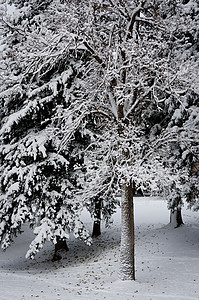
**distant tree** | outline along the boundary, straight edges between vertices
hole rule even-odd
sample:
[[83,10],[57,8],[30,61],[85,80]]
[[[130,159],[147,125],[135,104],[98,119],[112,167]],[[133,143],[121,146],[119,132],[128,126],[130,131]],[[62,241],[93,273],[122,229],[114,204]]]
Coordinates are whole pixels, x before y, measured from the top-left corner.
[[170,143],[165,140],[162,144],[167,143],[166,148],[169,153],[164,156],[163,160],[168,167],[176,173],[176,177],[169,187],[168,196],[167,195],[169,209],[171,210],[171,222],[175,228],[183,224],[181,212],[181,207],[187,202],[189,208],[193,208],[194,210],[198,210],[199,191],[198,189],[199,163],[198,159],[199,149],[199,120],[198,115],[199,111],[198,100],[198,95],[190,91],[186,91],[186,93],[181,99],[181,104],[172,111],[172,117],[165,134],[169,137]]
[[[170,220],[174,227],[180,226],[183,222],[181,212],[181,208],[185,202],[192,203],[192,207],[194,207],[193,203],[197,202],[197,172],[193,173],[192,168],[197,165],[198,147],[197,136],[198,138],[198,128],[197,117],[194,122],[187,121],[193,118],[193,111],[198,111],[198,88],[199,84],[198,79],[198,35],[197,31],[198,23],[198,5],[197,1],[162,1],[156,4],[156,8],[164,21],[169,20],[169,25],[165,36],[165,49],[160,53],[160,57],[170,57],[172,61],[172,67],[176,72],[169,82],[158,96],[159,99],[165,97],[167,101],[163,101],[155,108],[151,109],[151,105],[143,114],[143,121],[146,135],[150,141],[151,149],[160,153],[160,159],[174,176],[165,186],[164,192],[168,202],[168,207],[171,213]],[[183,155],[188,152],[190,155]],[[186,188],[190,185],[189,189]]]
[[187,202],[189,208],[198,209],[198,153],[199,148],[198,143],[199,135],[198,126],[199,124],[197,115],[198,115],[199,80],[199,57],[198,53],[199,47],[198,31],[199,21],[198,19],[199,5],[198,1],[168,1],[168,3],[162,2],[163,10],[170,18],[172,26],[171,27],[171,54],[176,64],[176,69],[178,77],[181,82],[181,89],[175,92],[176,96],[180,101],[167,101],[164,109],[167,113],[166,122],[164,121],[168,127],[166,131],[167,141],[169,141],[169,132],[172,142],[167,144],[167,152],[165,163],[169,163],[171,169],[177,172],[178,176],[176,177],[175,181],[171,182],[170,189],[168,196],[168,206],[171,211],[171,223],[176,227],[180,226],[183,222],[181,212],[182,205]]

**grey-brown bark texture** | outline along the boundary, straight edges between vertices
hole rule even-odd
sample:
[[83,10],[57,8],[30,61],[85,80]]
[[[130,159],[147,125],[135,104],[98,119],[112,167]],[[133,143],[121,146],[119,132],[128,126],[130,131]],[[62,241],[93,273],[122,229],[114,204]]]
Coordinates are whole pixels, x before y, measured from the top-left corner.
[[[125,183],[123,187],[123,196],[121,202],[121,236],[120,259],[120,278],[123,280],[135,280],[135,261],[134,256],[135,252],[134,237],[134,222],[133,199],[133,184],[131,180],[129,184],[125,178]],[[125,125],[127,125],[124,116],[124,105],[119,103],[118,108],[118,122],[119,120],[118,129],[119,137],[123,138]],[[126,69],[125,67],[121,73],[121,80],[124,85],[126,82]],[[129,156],[129,149],[123,149],[123,156],[127,163]],[[121,50],[121,58],[125,63],[126,57],[125,51]]]
[[124,185],[124,196],[121,203],[121,218],[122,222],[121,227],[121,238],[120,261],[120,276],[122,280],[135,280],[135,261],[134,257],[135,253],[134,236],[134,220],[133,197],[133,189],[131,184],[128,186]]

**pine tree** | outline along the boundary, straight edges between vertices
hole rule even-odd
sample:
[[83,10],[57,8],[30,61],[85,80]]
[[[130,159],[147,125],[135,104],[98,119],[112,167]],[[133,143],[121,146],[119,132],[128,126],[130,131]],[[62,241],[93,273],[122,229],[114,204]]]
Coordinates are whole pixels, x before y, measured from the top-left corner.
[[168,100],[164,109],[167,113],[167,120],[165,123],[168,127],[166,131],[167,137],[167,141],[172,135],[173,142],[168,146],[167,151],[170,155],[165,155],[165,163],[170,164],[170,168],[177,173],[176,179],[171,184],[168,193],[168,206],[171,211],[171,221],[176,228],[183,223],[181,213],[181,208],[187,201],[189,208],[197,209],[198,204],[198,142],[197,142],[199,133],[197,116],[198,112],[198,96],[199,92],[198,88],[199,84],[198,79],[198,46],[199,48],[197,28],[199,24],[198,15],[199,6],[197,1],[172,1],[164,5],[168,7],[165,11],[169,14],[173,24],[176,24],[171,27],[172,55],[178,67],[176,67],[182,87],[176,94],[179,101]]
[[[67,4],[56,2],[50,5],[51,0],[43,6],[37,0],[28,4],[21,1],[15,1],[15,14],[3,18],[3,27],[4,32],[2,66],[2,90],[1,97],[3,105],[2,109],[1,132],[2,141],[1,146],[1,228],[2,248],[6,249],[11,243],[13,236],[21,232],[21,226],[28,221],[34,229],[35,239],[31,244],[27,256],[32,257],[42,248],[45,240],[53,241],[55,245],[55,252],[54,259],[59,258],[56,253],[59,248],[64,246],[67,250],[65,242],[71,232],[76,236],[90,243],[89,234],[78,216],[85,205],[95,218],[95,200],[93,195],[85,201],[81,195],[82,188],[85,184],[85,172],[86,168],[84,154],[85,149],[92,145],[101,129],[101,117],[95,107],[91,104],[86,91],[83,87],[87,84],[83,75],[86,67],[89,63],[89,54],[83,49],[74,47],[74,37],[66,31],[68,26],[72,27],[67,18],[70,14],[67,10]],[[106,198],[96,196],[101,204],[102,215],[107,223],[119,202],[109,194]]]
[[[73,99],[77,97],[79,81],[77,68],[81,66],[80,60],[68,49],[62,49],[62,43],[58,44],[59,50],[55,49],[57,35],[50,21],[46,20],[46,28],[42,27],[45,16],[40,14],[40,19],[31,9],[32,18],[27,20],[24,15],[17,22],[8,16],[8,20],[4,20],[5,36],[3,42],[3,50],[2,90],[1,95],[2,107],[1,128],[0,132],[1,138],[1,149],[0,153],[1,171],[0,234],[2,241],[2,248],[6,249],[12,241],[14,236],[21,232],[21,226],[27,222],[34,227],[35,238],[30,245],[27,257],[33,257],[42,247],[46,240],[51,241],[56,245],[61,241],[65,241],[71,232],[77,237],[90,243],[89,233],[81,221],[79,215],[83,205],[82,201],[75,202],[73,197],[83,173],[81,166],[81,156],[77,151],[81,151],[86,144],[84,138],[73,138],[81,135],[77,128],[73,128],[65,147],[60,149],[61,134],[52,136],[52,126],[60,127],[56,117],[66,107],[71,107],[71,115],[68,120],[72,120]],[[41,36],[48,33],[49,44]],[[77,106],[76,111],[81,110],[81,106]],[[84,109],[83,114],[88,114]],[[20,5],[19,14],[22,9]],[[26,25],[23,30],[24,22]]]

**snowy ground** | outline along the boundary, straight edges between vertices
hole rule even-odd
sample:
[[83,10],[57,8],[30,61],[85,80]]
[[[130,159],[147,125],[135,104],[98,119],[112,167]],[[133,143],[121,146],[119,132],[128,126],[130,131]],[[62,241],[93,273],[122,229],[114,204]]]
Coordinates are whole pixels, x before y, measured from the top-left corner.
[[[110,229],[104,228],[101,237],[96,239],[91,247],[86,246],[83,242],[73,240],[68,243],[70,250],[62,261],[52,262],[52,247],[49,243],[39,255],[32,261],[24,259],[31,237],[31,233],[28,229],[17,239],[15,244],[4,253],[0,253],[0,300],[24,300],[35,299],[58,300],[101,300],[105,299],[124,300],[138,299],[145,300],[154,299],[160,300],[199,299],[199,214],[183,209],[183,217],[185,225],[177,229],[172,229],[168,226],[169,214],[164,201],[156,198],[135,198],[136,233],[136,281],[129,281],[123,282],[119,280],[119,256],[120,234],[120,212],[114,215],[114,223]],[[88,227],[92,225],[89,220]]]

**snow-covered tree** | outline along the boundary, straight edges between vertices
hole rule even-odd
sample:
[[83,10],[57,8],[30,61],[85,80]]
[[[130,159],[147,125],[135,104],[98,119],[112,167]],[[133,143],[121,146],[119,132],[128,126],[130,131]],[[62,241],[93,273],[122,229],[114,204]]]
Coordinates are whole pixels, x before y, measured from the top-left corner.
[[171,110],[171,118],[167,128],[163,135],[162,146],[167,149],[167,154],[162,159],[165,163],[176,175],[175,180],[170,184],[167,198],[169,207],[171,211],[171,222],[176,228],[182,224],[181,207],[187,202],[189,208],[193,208],[194,210],[198,210],[198,201],[199,197],[198,190],[198,178],[199,172],[198,165],[199,143],[198,145],[199,133],[199,122],[198,115],[199,111],[198,102],[198,95],[191,93],[191,96],[187,90],[184,95],[180,97],[181,102],[178,106]]
[[[162,1],[155,4],[149,1],[138,2],[130,1],[103,1],[99,3],[93,1],[84,9],[82,3],[77,15],[79,21],[81,12],[88,21],[82,25],[77,24],[76,39],[78,47],[84,49],[90,53],[91,59],[87,76],[89,83],[86,88],[98,112],[102,114],[106,120],[106,126],[105,133],[99,137],[98,146],[98,151],[88,151],[87,180],[89,187],[86,191],[86,197],[96,189],[96,181],[99,192],[112,190],[112,195],[119,193],[123,189],[123,198],[121,202],[122,215],[121,268],[121,279],[134,279],[134,256],[132,209],[132,182],[137,187],[155,192],[163,191],[166,195],[178,208],[184,192],[186,199],[197,199],[197,141],[190,142],[198,131],[197,122],[191,125],[189,120],[194,118],[192,112],[196,109],[196,105],[187,100],[194,94],[192,102],[196,103],[194,99],[197,95],[198,62],[197,57],[198,42],[197,27],[197,1],[181,4],[179,0],[175,3]],[[175,132],[174,119],[178,118],[179,111],[182,115],[183,133],[179,144],[179,136]],[[181,160],[171,148],[180,146],[183,150]],[[190,158],[184,154],[189,152],[194,163],[190,163]],[[112,187],[112,182],[117,182],[116,189]],[[189,146],[194,147],[190,152]],[[189,193],[192,189],[194,196]],[[171,162],[175,160],[175,167]],[[104,183],[103,178],[108,178]],[[100,156],[101,160],[97,160]]]
[[[182,90],[183,82],[178,62],[172,52],[171,41],[173,26],[169,15],[165,17],[161,6],[155,6],[151,1],[144,1],[139,3],[132,1],[89,1],[82,1],[81,3],[67,2],[66,14],[70,19],[71,11],[73,16],[71,20],[73,27],[72,33],[74,38],[73,48],[84,50],[89,54],[89,60],[84,73],[86,83],[84,93],[88,98],[98,114],[103,118],[101,133],[87,150],[84,159],[86,170],[86,179],[84,190],[80,191],[86,203],[90,203],[95,195],[105,198],[108,192],[115,196],[122,192],[121,208],[122,212],[121,266],[121,279],[135,279],[134,262],[134,254],[133,209],[132,205],[133,197],[133,185],[144,189],[159,192],[161,188],[167,187],[176,175],[176,171],[163,164],[159,153],[156,148],[158,141],[157,133],[161,133],[169,123],[161,127],[161,123],[167,113],[164,109],[169,102],[180,103],[176,92]],[[151,134],[154,138],[150,139]]]
[[173,25],[170,29],[171,31],[171,42],[172,49],[171,54],[175,60],[178,77],[181,82],[181,89],[177,90],[173,94],[179,101],[168,100],[164,109],[167,113],[166,124],[168,127],[166,131],[167,141],[169,140],[169,132],[172,140],[167,149],[169,154],[165,156],[167,165],[169,161],[170,168],[176,170],[178,175],[175,181],[171,183],[168,199],[168,204],[171,211],[171,220],[174,224],[174,226],[178,226],[182,224],[181,207],[186,200],[189,204],[189,208],[197,209],[198,205],[198,174],[197,170],[198,162],[198,138],[199,132],[197,116],[198,112],[199,80],[199,58],[198,51],[199,47],[198,32],[199,21],[198,16],[199,6],[198,1],[171,1],[165,4],[163,1],[164,10],[169,16]]
[[[81,60],[69,49],[63,49],[61,42],[55,47],[59,35],[52,27],[52,23],[40,13],[41,22],[37,20],[37,15],[33,15],[31,22],[25,18],[11,20],[13,16],[3,16],[4,32],[4,38],[2,42],[3,53],[2,57],[1,86],[2,115],[1,120],[1,148],[0,155],[1,165],[0,169],[1,181],[0,222],[0,233],[2,240],[2,248],[6,249],[12,241],[14,235],[20,233],[22,224],[29,222],[34,228],[35,237],[26,256],[33,257],[41,249],[45,240],[52,241],[59,248],[58,244],[66,240],[71,232],[77,237],[90,243],[89,233],[81,221],[79,215],[83,205],[82,201],[74,201],[73,195],[78,187],[80,179],[84,175],[81,166],[81,152],[87,143],[86,139],[81,138],[81,132],[84,128],[73,127],[65,147],[60,149],[61,135],[51,135],[52,126],[58,127],[57,117],[64,107],[70,107],[71,115],[68,115],[68,125],[73,126],[72,121],[74,111],[73,100],[78,98],[79,81],[78,76]],[[76,99],[76,112],[81,111],[85,118],[90,115]],[[24,6],[14,13],[22,16]],[[38,24],[42,25],[36,29]],[[28,12],[29,7],[24,11]]]
[[107,222],[115,209],[118,200],[109,193],[105,199],[98,194],[94,195],[85,203],[80,192],[85,183],[85,165],[84,152],[86,148],[93,144],[101,129],[101,117],[95,107],[91,104],[85,89],[87,82],[84,77],[84,72],[89,60],[88,52],[74,47],[74,38],[72,33],[67,31],[67,25],[71,31],[73,27],[68,20],[68,15],[64,16],[68,4],[57,1],[50,6],[50,2],[40,6],[38,1],[33,1],[28,4],[22,1],[9,1],[17,5],[12,13],[6,13],[6,6],[3,7],[2,24],[3,37],[2,42],[2,65],[1,73],[2,77],[1,94],[2,103],[1,134],[1,226],[2,249],[6,249],[10,244],[14,235],[20,232],[23,223],[28,222],[33,226],[36,237],[30,246],[27,256],[33,257],[42,247],[45,240],[53,241],[56,250],[63,246],[63,242],[68,238],[68,233],[72,232],[77,237],[81,238],[90,243],[89,235],[78,216],[84,204],[96,219],[96,198],[100,206],[100,211]]

